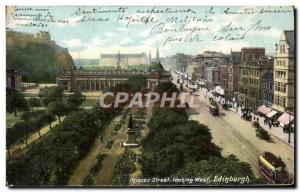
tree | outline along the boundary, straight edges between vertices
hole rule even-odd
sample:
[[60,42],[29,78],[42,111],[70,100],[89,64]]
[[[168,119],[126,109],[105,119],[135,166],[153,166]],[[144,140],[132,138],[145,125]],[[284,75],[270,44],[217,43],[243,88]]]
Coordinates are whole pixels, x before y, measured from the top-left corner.
[[9,88],[7,88],[6,91],[6,108],[7,112],[12,113],[14,112],[14,115],[17,116],[17,111],[27,111],[29,108],[26,100],[20,92],[15,89]]
[[39,96],[42,100],[43,104],[46,106],[48,106],[49,103],[57,100],[62,101],[63,95],[63,88],[55,86],[53,87],[46,87],[40,90],[39,95]]
[[146,88],[147,88],[147,77],[145,76],[140,75],[136,75],[134,76],[130,76],[127,81],[128,84],[132,92],[136,92],[141,91]]
[[40,107],[41,105],[41,103],[40,99],[39,99],[35,97],[31,98],[29,98],[28,101],[27,101],[30,108],[34,109],[34,107]]
[[75,93],[69,96],[67,101],[69,102],[67,103],[71,103],[75,105],[78,110],[79,108],[79,107],[85,100],[85,96],[80,93],[82,92],[75,92]]
[[34,127],[34,130],[38,132],[40,139],[41,137],[41,135],[40,130],[45,123],[46,122],[47,122],[45,118],[44,117],[44,113],[41,113],[34,117],[32,117],[31,121]]
[[175,84],[174,84],[171,82],[160,82],[157,87],[155,87],[154,91],[160,93],[166,92],[169,94],[167,95],[171,95],[173,92],[177,92],[178,93],[179,91]]
[[19,141],[23,142],[24,141],[25,141],[27,148],[28,146],[28,139],[27,141],[29,133],[32,132],[33,128],[33,126],[30,122],[22,121],[18,121],[20,122],[16,122],[13,126],[12,129],[16,130],[15,131],[15,135],[16,133],[15,137],[17,137]]
[[64,103],[58,100],[54,101],[53,101],[48,104],[48,108],[47,108],[50,113],[57,116],[59,120],[59,124],[61,122],[60,117],[66,112],[66,108]]
[[47,111],[43,114],[43,119],[44,117],[45,121],[49,123],[50,129],[52,129],[52,125],[51,122],[55,119],[53,114],[52,114],[48,111]]

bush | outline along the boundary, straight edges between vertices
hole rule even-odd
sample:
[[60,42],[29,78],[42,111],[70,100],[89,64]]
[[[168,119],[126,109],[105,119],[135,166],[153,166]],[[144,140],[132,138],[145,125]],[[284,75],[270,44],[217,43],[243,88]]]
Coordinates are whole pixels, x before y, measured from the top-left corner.
[[117,124],[114,128],[114,130],[113,128],[114,132],[118,132],[122,127],[122,124],[120,122],[118,123]]
[[102,166],[102,162],[107,156],[107,154],[98,154],[98,156],[96,158],[96,162],[91,169],[90,172],[85,178],[82,183],[82,185],[94,185],[95,183],[95,179],[100,170],[101,170]]
[[112,185],[129,185],[130,174],[134,172],[135,170],[135,166],[134,164],[136,156],[135,155],[130,149],[126,148],[123,154],[121,155],[116,164],[112,181]]
[[109,140],[106,144],[106,146],[104,146],[108,149],[111,149],[113,145],[114,141],[115,140]]

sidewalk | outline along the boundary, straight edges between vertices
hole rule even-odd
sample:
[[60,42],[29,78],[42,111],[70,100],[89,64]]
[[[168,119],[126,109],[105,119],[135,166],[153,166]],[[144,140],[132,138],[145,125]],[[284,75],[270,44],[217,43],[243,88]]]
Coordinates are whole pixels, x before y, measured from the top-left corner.
[[[267,131],[267,132],[275,137],[276,137],[285,143],[292,147],[294,147],[294,133],[291,133],[290,138],[291,142],[289,144],[288,141],[288,133],[285,133],[283,132],[283,128],[279,126],[280,127],[276,127],[272,126],[272,127],[270,130],[268,124],[265,125],[264,122],[264,117],[259,117],[259,122],[262,128]],[[241,107],[240,106],[236,112],[236,108],[229,108],[229,110],[233,112],[238,114],[239,116],[242,115]],[[202,89],[202,93],[204,94],[206,93],[206,89]],[[215,100],[219,103],[220,98],[218,98]],[[209,94],[207,95],[211,96],[213,95]],[[252,116],[253,118],[253,114],[251,114]],[[256,117],[258,117],[257,115]],[[252,124],[252,121],[251,122]]]
[[264,122],[264,117],[259,117],[259,122],[262,128],[267,131],[274,136],[291,146],[294,147],[294,133],[292,133],[290,134],[290,138],[291,142],[289,144],[288,141],[288,133],[284,133],[283,130],[283,128],[279,126],[280,127],[276,127],[272,126],[271,129],[270,129],[268,124],[265,125]]
[[[284,133],[283,130],[283,128],[279,126],[280,127],[274,127],[274,126],[270,129],[269,130],[269,126],[264,124],[264,117],[259,117],[259,122],[262,128],[275,137],[276,137],[285,143],[292,147],[294,147],[294,133],[291,133],[290,138],[291,142],[289,144],[288,141],[288,133]],[[237,111],[236,108],[229,108],[229,111],[231,111],[238,114],[240,116],[242,115],[241,106],[240,108],[239,106]],[[208,89],[202,88],[202,90],[196,91],[199,93],[203,95],[205,95]],[[211,92],[209,92],[206,97],[207,102],[208,100],[208,98],[213,96]],[[219,97],[215,99],[219,105],[219,103],[220,97]],[[204,99],[205,97],[203,96],[202,98]],[[253,118],[253,114],[251,114],[252,116]],[[252,123],[252,120],[251,122],[248,123]],[[258,117],[257,115],[256,117]]]

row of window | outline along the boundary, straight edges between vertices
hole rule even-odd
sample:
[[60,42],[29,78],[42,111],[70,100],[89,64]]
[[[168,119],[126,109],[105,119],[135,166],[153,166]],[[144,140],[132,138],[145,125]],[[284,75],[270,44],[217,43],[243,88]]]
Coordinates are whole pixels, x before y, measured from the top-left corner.
[[244,84],[259,85],[259,79],[253,78],[247,78],[241,77],[241,82]]
[[285,52],[285,45],[280,45],[280,54],[284,54]]
[[246,75],[257,76],[259,75],[259,71],[257,70],[242,70],[242,75]]
[[258,97],[259,93],[257,90],[258,89],[253,89],[249,88],[247,89],[240,89],[240,93],[247,95],[250,97],[254,98]]
[[276,105],[278,105],[282,107],[286,107],[286,98],[285,97],[277,96],[279,95],[274,95],[274,99],[273,103]]
[[271,103],[273,102],[273,94],[268,94],[264,93],[266,94],[262,94],[262,100],[267,101]]
[[287,87],[285,83],[275,82],[274,83],[274,90],[277,91],[284,93],[286,93],[286,89]]
[[286,71],[280,71],[276,70],[275,73],[275,78],[285,79],[286,77]]
[[265,89],[273,89],[273,82],[263,82],[262,84],[262,88]]
[[277,60],[276,62],[276,66],[281,66],[285,67],[286,65],[286,60]]

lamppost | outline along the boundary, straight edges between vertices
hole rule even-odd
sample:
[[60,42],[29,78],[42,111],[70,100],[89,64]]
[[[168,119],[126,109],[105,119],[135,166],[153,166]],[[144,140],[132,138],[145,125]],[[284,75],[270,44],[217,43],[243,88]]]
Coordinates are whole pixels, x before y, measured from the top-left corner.
[[292,113],[288,111],[285,112],[289,115],[289,121],[287,125],[288,127],[288,142],[290,145],[291,141],[291,117]]

